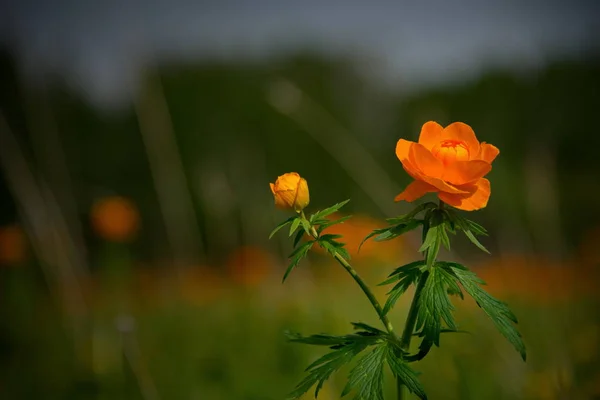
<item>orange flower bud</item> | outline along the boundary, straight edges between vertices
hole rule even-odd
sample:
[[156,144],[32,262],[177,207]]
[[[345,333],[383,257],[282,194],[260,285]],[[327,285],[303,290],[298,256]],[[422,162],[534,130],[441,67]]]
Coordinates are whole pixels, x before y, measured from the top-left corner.
[[310,200],[308,186],[306,180],[301,177],[298,173],[292,172],[279,176],[275,183],[276,184],[270,183],[270,187],[274,197],[276,207],[286,210],[292,209],[299,213],[302,210],[308,205]]

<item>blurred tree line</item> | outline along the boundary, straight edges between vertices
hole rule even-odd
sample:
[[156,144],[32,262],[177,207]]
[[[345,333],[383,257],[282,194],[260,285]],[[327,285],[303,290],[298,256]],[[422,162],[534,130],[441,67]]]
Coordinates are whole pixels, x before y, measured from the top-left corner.
[[[115,111],[98,108],[60,77],[52,76],[34,82],[25,80],[8,49],[0,52],[1,110],[34,174],[53,192],[60,208],[70,216],[71,229],[80,229],[93,254],[99,242],[90,229],[90,210],[95,199],[115,194],[131,199],[140,211],[142,228],[133,246],[137,260],[176,259],[182,262],[218,264],[237,246],[250,244],[287,252],[284,244],[267,240],[269,230],[283,216],[273,210],[268,184],[284,172],[297,171],[308,179],[314,208],[352,197],[349,210],[385,218],[408,210],[409,204],[393,204],[393,197],[409,180],[393,152],[399,137],[415,140],[424,121],[435,120],[444,125],[460,120],[472,126],[480,139],[494,144],[502,150],[491,174],[493,193],[489,206],[477,217],[493,234],[485,245],[508,252],[537,252],[561,258],[571,253],[588,230],[600,222],[597,198],[600,193],[599,138],[595,118],[600,106],[600,59],[592,56],[554,62],[543,69],[520,73],[495,69],[469,82],[407,93],[400,87],[386,87],[361,70],[354,60],[301,52],[255,63],[243,62],[162,63],[144,73],[133,102]],[[17,203],[5,174],[0,179],[0,224],[17,221]]]

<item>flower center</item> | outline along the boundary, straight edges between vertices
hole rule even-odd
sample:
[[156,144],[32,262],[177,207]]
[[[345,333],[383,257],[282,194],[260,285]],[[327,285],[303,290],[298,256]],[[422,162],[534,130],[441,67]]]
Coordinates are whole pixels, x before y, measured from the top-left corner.
[[455,140],[444,140],[433,147],[431,153],[437,158],[445,165],[457,161],[468,161],[470,156],[468,148],[464,142]]

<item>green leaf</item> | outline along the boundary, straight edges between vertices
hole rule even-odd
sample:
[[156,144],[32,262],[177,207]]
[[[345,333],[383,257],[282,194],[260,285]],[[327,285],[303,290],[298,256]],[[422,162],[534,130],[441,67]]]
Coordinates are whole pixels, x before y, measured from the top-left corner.
[[388,343],[386,347],[386,360],[396,378],[402,382],[402,384],[406,386],[411,393],[413,393],[421,399],[426,400],[427,398],[426,394],[422,385],[418,379],[417,373],[404,361],[396,355],[396,348],[392,345]]
[[377,285],[380,286],[386,285],[394,282],[402,278],[404,274],[416,268],[419,269],[426,265],[425,260],[419,260],[403,265],[397,268],[388,275],[388,279],[383,282]]
[[269,237],[270,240],[274,235],[276,233],[282,228],[296,219],[300,217],[297,216],[295,215],[282,222],[278,225],[276,227],[270,234]]
[[327,250],[332,256],[338,254],[347,260],[350,260],[350,255],[344,247],[345,244],[334,240],[336,238],[341,237],[341,235],[324,235],[319,238],[319,245],[323,248]]
[[466,220],[470,230],[476,235],[488,236],[488,233],[486,229],[482,226],[473,221],[469,220]]
[[407,222],[396,225],[388,229],[388,230],[377,235],[374,240],[378,242],[390,240],[395,238],[403,234],[413,230],[419,227],[424,221],[414,219]]
[[302,396],[315,385],[315,398],[316,398],[325,381],[337,370],[347,364],[357,355],[370,345],[375,344],[380,338],[375,336],[347,335],[353,337],[354,339],[340,345],[334,350],[321,357],[306,368],[308,374],[296,387],[288,398],[294,400]]
[[302,222],[302,218],[301,217],[297,217],[292,223],[290,227],[289,236],[291,237]]
[[288,276],[291,272],[298,264],[303,257],[305,257],[315,241],[309,241],[296,248],[290,255],[289,257],[291,261],[283,277],[282,283],[284,283]]
[[[375,332],[368,330],[364,330],[353,334],[338,336],[326,334],[318,334],[307,336],[303,336],[297,333],[289,332],[285,332],[286,336],[290,342],[300,343],[312,345],[341,347],[349,345],[351,343],[365,343],[368,345],[373,344],[386,334],[381,331]],[[368,327],[374,329],[376,328]]]
[[443,246],[448,250],[450,250],[450,241],[448,236],[447,229],[446,225],[444,224],[439,228],[438,233],[440,237],[440,241]]
[[370,332],[381,336],[385,336],[386,334],[387,333],[383,331],[369,325],[365,323],[359,322],[353,322],[351,323],[353,327],[353,328],[359,330],[361,329],[367,332]]
[[387,345],[379,345],[366,355],[359,360],[354,368],[350,372],[347,383],[341,395],[342,397],[354,390],[355,390],[355,400],[384,400],[383,395],[383,378],[384,380],[383,370],[387,349]]
[[486,292],[480,285],[484,285],[486,283],[474,273],[459,263],[441,262],[440,265],[455,277],[465,290],[476,302],[491,319],[499,331],[513,346],[519,353],[524,361],[526,358],[526,349],[520,334],[513,325],[518,323],[517,318],[508,307],[506,303],[496,299]]
[[402,276],[399,281],[388,293],[388,298],[386,302],[382,311],[385,316],[394,306],[397,301],[405,292],[410,286],[412,284],[416,283],[422,274],[419,268],[406,269],[408,270],[397,276]]
[[302,238],[304,236],[305,232],[304,230],[301,230],[297,232],[293,242],[293,246],[295,249],[299,242]]
[[417,318],[417,330],[421,331],[420,335],[431,341],[439,348],[439,340],[443,322],[451,330],[457,330],[452,313],[454,309],[448,295],[448,290],[449,286],[453,290],[459,290],[454,277],[444,269],[435,267],[430,269],[428,277],[426,271],[421,279],[427,279],[419,297],[419,306]]
[[420,213],[427,210],[435,209],[439,206],[435,203],[431,202],[428,202],[421,204],[414,209],[410,213],[396,217],[386,219],[387,222],[393,225],[405,222],[413,218]]
[[311,231],[311,226],[309,222],[306,219],[302,218],[301,220],[301,224],[303,228],[303,230],[307,233],[305,234],[311,235],[310,229]]
[[448,219],[454,222],[458,229],[462,230],[466,237],[476,246],[481,250],[489,254],[489,252],[479,241],[476,237],[475,234],[487,236],[487,231],[482,226],[459,215],[453,211],[447,209],[445,211]]
[[344,201],[343,201],[321,211],[316,212],[316,213],[311,216],[311,223],[315,220],[323,218],[329,215],[334,213],[340,209],[351,200],[349,199]]
[[427,213],[423,231],[424,237],[423,243],[419,249],[419,252],[425,253],[428,268],[432,266],[439,252],[440,247],[443,240],[443,236],[445,233],[445,225],[444,212],[439,210],[434,210]]
[[478,248],[486,253],[490,254],[490,253],[485,246],[482,245],[470,230],[467,230],[463,229],[463,231],[469,240],[478,247]]
[[358,248],[359,252],[364,243],[369,239],[377,235],[375,241],[384,241],[393,239],[403,234],[415,229],[420,225],[423,224],[423,221],[414,217],[420,213],[420,212],[437,208],[437,204],[430,202],[419,205],[410,213],[393,218],[388,218],[387,221],[391,226],[384,228],[376,229],[367,235],[361,242]]
[[374,240],[378,242],[390,240],[402,235],[419,227],[423,222],[422,220],[411,219],[389,227],[377,229],[373,231],[362,240],[359,246],[359,251],[363,244],[369,239],[375,236]]
[[[319,220],[314,223],[314,225],[318,225],[317,231],[319,234],[327,228],[334,225],[343,223],[344,222],[352,217],[351,215],[347,215],[336,220]],[[319,221],[323,221],[324,222],[319,222]]]

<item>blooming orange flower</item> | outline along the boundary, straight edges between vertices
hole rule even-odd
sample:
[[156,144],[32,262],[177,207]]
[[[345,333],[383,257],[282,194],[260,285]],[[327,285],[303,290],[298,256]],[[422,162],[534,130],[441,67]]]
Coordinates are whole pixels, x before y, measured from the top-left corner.
[[285,209],[293,209],[298,212],[305,208],[310,202],[308,186],[306,180],[297,173],[293,172],[279,176],[275,183],[276,184],[270,183],[270,187],[274,196],[276,208]]
[[430,121],[423,125],[418,143],[400,139],[396,147],[396,154],[408,174],[415,180],[407,186],[405,190],[396,197],[395,201],[403,200],[411,202],[421,197],[427,193],[437,193],[440,200],[456,208],[468,211],[484,208],[487,204],[490,194],[490,181],[483,178],[491,169],[491,163],[499,153],[498,149],[493,145],[478,141],[472,128],[466,124],[459,122],[453,123],[444,128],[436,122]]

